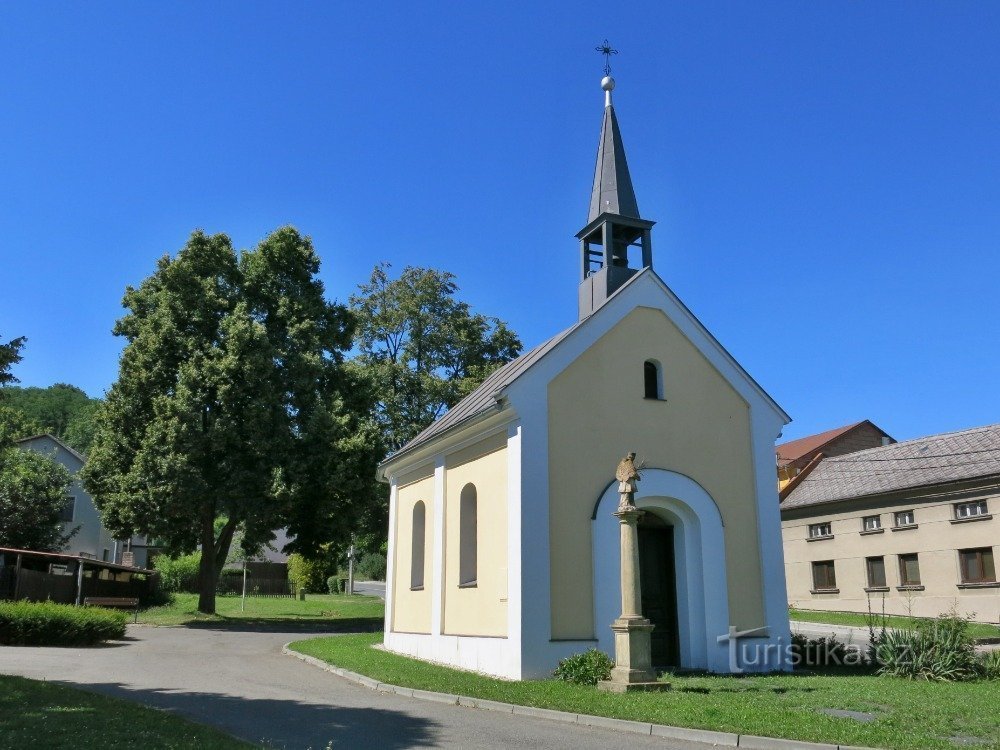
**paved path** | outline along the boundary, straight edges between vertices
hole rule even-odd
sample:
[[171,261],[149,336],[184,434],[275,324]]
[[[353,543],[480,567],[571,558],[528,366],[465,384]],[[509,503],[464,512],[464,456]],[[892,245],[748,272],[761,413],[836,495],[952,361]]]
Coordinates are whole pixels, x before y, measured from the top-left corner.
[[128,642],[88,649],[0,647],[0,672],[56,681],[170,710],[260,744],[291,750],[324,750],[332,740],[334,750],[360,748],[563,748],[575,750],[604,750],[614,747],[704,750],[706,745],[632,735],[526,717],[437,704],[376,692],[351,683],[279,652],[283,643],[316,634],[232,631],[203,628],[129,627]]
[[809,622],[791,621],[790,626],[791,632],[801,634],[813,639],[833,635],[843,643],[856,646],[863,649],[867,649],[870,643],[870,635],[867,627],[856,627]]

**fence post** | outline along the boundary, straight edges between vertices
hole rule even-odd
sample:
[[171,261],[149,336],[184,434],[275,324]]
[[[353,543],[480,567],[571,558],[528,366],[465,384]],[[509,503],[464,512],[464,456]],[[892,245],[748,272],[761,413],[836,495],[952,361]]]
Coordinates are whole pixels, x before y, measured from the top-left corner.
[[15,577],[13,595],[13,600],[18,600],[19,596],[22,561],[22,555],[18,554],[16,559],[15,570]]

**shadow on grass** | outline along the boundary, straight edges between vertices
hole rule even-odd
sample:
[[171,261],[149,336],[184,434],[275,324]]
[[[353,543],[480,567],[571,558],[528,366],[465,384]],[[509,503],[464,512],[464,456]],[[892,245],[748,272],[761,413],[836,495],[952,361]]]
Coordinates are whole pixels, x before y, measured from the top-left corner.
[[330,745],[335,748],[379,747],[388,750],[433,746],[438,736],[439,724],[432,720],[411,716],[398,711],[369,707],[316,705],[291,699],[247,698],[217,693],[134,688],[115,682],[83,684],[66,681],[53,681],[66,686],[159,708],[214,727],[251,742],[260,743],[269,748],[312,748],[319,750]]
[[218,619],[192,621],[175,626],[193,629],[239,632],[342,633],[368,633],[381,632],[385,626],[383,617],[323,619],[308,620],[271,618],[232,618],[222,617]]

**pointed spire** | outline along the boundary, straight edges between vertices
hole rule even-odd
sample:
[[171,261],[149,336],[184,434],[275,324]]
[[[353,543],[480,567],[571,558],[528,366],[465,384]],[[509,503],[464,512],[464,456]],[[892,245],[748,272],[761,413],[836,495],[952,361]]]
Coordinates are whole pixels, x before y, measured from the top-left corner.
[[597,162],[588,218],[589,223],[603,213],[608,213],[636,219],[640,218],[639,212],[629,172],[620,131],[611,98],[611,93],[615,85],[614,79],[606,75],[602,82],[602,89],[606,92],[604,116],[597,158]]

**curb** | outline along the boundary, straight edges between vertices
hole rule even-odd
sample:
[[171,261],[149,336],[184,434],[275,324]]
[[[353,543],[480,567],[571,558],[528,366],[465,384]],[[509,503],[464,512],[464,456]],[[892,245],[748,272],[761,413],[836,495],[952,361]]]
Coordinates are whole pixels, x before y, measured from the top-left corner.
[[368,677],[327,663],[319,659],[291,650],[286,643],[282,648],[282,653],[334,674],[348,681],[377,691],[441,704],[459,706],[515,715],[526,716],[634,734],[691,741],[713,746],[744,748],[748,750],[877,750],[872,748],[791,740],[679,727],[559,711],[410,688],[380,682]]

